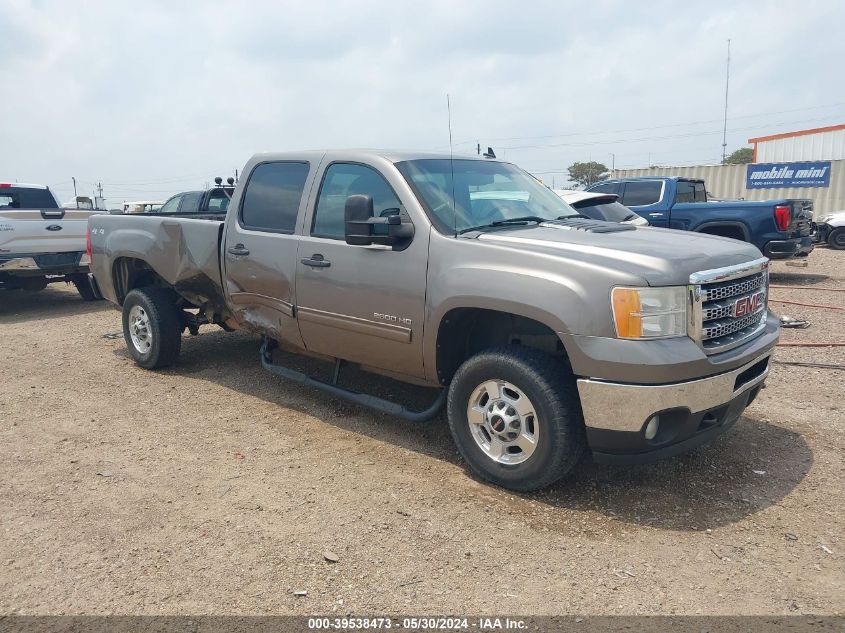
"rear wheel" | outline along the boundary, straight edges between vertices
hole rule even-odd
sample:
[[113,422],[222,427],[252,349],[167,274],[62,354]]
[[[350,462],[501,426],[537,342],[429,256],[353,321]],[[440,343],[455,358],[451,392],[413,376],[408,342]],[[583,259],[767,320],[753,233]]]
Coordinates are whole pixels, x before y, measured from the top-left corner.
[[180,352],[182,327],[179,310],[176,305],[174,293],[166,288],[148,287],[131,291],[126,297],[123,306],[123,331],[128,350],[139,366],[149,369],[165,367],[173,364],[177,359]]
[[457,371],[449,387],[448,408],[449,426],[458,449],[473,471],[486,480],[509,489],[527,491],[543,488],[558,480],[573,468],[584,451],[585,439],[579,401],[572,376],[558,360],[537,350],[521,347],[503,347],[485,351],[467,360]]
[[845,227],[840,227],[835,229],[829,234],[828,239],[828,243],[831,248],[839,250],[845,250]]

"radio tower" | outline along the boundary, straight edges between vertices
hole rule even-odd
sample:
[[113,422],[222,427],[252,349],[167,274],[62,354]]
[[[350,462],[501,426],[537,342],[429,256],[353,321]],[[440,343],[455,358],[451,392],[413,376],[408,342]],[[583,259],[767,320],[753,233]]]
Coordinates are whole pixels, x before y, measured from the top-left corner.
[[726,147],[727,149],[726,136],[728,105],[729,80],[730,74],[730,49],[731,39],[727,39],[726,82],[724,115],[722,153],[722,163],[724,163],[726,156]]

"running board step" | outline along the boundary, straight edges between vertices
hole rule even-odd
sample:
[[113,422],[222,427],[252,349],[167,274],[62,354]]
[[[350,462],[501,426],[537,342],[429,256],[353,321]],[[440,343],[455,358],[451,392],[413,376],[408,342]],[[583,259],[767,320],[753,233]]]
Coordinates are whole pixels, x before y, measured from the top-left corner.
[[260,354],[262,366],[268,371],[283,378],[306,386],[315,388],[339,398],[377,410],[413,422],[424,422],[432,419],[440,413],[446,401],[446,389],[441,389],[433,404],[423,411],[412,411],[403,406],[378,397],[353,391],[315,379],[302,372],[279,365],[272,362],[272,350],[266,339],[261,347]]

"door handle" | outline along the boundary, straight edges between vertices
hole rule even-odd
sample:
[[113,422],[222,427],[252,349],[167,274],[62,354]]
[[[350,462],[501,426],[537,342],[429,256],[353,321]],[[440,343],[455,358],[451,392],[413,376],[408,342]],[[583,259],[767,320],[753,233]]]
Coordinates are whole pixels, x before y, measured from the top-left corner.
[[301,259],[301,263],[305,265],[317,268],[325,268],[330,266],[332,264],[330,262],[324,259],[323,255],[319,254],[314,254],[309,258],[305,258]]
[[250,251],[243,246],[245,245],[239,243],[234,246],[227,249],[227,252],[232,255],[239,256],[244,256],[249,255]]

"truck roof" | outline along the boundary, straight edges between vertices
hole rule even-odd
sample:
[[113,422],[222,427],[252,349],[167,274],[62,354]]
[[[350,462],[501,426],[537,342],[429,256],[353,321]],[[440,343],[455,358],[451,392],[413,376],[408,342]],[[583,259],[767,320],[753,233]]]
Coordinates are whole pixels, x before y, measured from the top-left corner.
[[26,183],[8,182],[4,182],[0,179],[0,188],[9,188],[11,187],[20,188],[41,189],[44,190],[49,188],[45,185]]
[[610,178],[602,182],[631,181],[644,180],[676,181],[689,182],[704,182],[704,180],[699,178],[692,178],[676,176],[635,176],[633,177],[624,177]]
[[447,152],[430,152],[357,148],[333,149],[274,152],[264,152],[253,155],[253,159],[266,160],[285,160],[309,158],[319,159],[326,155],[332,156],[336,154],[346,156],[357,155],[363,158],[379,158],[394,162],[427,159],[451,159],[489,161],[498,159],[489,159],[476,155],[457,154],[451,155]]

